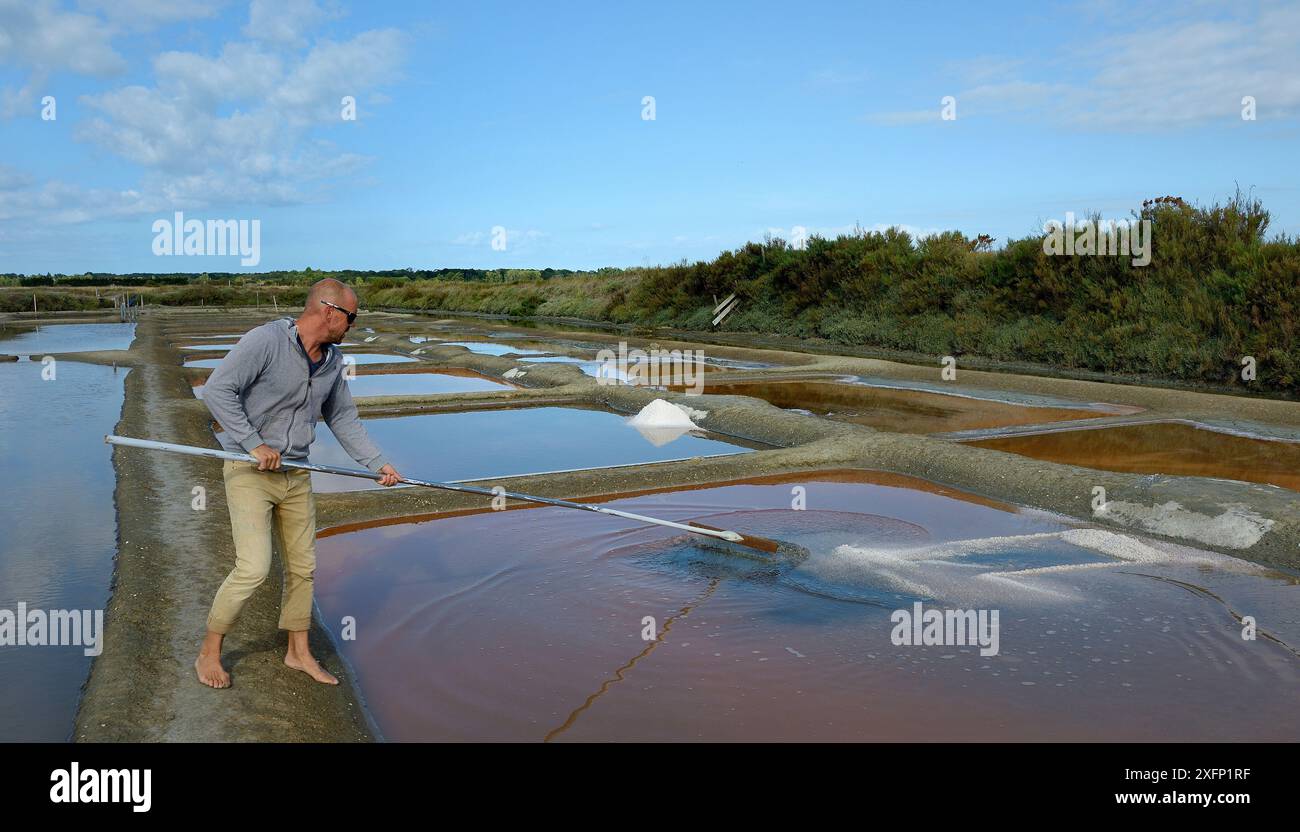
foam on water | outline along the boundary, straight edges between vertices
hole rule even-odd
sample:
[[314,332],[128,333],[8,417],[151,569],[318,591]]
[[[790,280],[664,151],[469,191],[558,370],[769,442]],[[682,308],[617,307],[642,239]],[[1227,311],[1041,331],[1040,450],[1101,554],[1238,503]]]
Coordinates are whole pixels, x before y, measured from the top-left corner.
[[1208,566],[1235,572],[1258,573],[1262,568],[1234,558],[1160,541],[1144,541],[1132,536],[1096,528],[1076,528],[1056,532],[988,537],[906,547],[843,544],[829,554],[815,555],[801,570],[827,588],[836,587],[851,590],[872,586],[929,599],[994,601],[1010,592],[1020,596],[1078,600],[1076,589],[1047,580],[1028,580],[1130,564]]

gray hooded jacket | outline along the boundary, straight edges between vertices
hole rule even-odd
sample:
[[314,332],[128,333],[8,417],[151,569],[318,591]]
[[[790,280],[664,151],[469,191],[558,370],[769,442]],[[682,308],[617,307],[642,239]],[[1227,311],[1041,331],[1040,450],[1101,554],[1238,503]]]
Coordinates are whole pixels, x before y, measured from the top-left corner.
[[212,372],[203,390],[203,400],[223,430],[216,435],[225,450],[246,454],[264,443],[287,459],[305,460],[315,435],[315,422],[322,417],[348,454],[371,471],[378,471],[387,463],[361,423],[345,377],[341,351],[333,344],[324,345],[323,362],[312,375],[293,320],[281,319],[262,324],[246,333]]

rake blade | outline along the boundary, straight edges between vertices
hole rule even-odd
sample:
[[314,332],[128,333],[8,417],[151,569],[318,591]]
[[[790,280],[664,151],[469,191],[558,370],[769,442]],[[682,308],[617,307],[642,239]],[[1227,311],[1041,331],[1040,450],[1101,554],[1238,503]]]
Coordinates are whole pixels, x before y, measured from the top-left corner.
[[[737,545],[744,546],[771,554],[778,552],[780,548],[778,541],[752,535],[742,535],[742,539],[738,541],[727,541]],[[727,531],[727,530],[693,521],[689,521],[687,525],[712,531]]]

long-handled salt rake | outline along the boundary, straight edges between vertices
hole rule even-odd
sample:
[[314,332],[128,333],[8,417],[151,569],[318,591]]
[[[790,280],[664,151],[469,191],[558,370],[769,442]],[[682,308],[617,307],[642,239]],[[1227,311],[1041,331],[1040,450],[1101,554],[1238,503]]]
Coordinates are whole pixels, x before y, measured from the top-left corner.
[[[676,529],[752,549],[771,555],[782,553],[798,556],[803,552],[795,545],[753,535],[747,535],[694,522],[684,524],[601,506],[448,482],[433,482],[401,477],[400,482],[404,484],[477,494],[492,497],[502,496],[519,500],[600,513]],[[223,460],[257,463],[256,458],[251,455],[220,450],[111,435],[106,435],[105,442],[111,444]],[[285,468],[377,480],[384,475],[369,471],[281,459],[280,467]]]

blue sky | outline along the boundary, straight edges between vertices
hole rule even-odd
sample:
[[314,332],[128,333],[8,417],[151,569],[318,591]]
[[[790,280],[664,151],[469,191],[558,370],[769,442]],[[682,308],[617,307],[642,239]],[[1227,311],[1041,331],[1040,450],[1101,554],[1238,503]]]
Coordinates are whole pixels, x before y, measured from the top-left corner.
[[[288,268],[601,267],[706,259],[769,233],[789,238],[797,226],[822,235],[891,225],[1019,238],[1068,213],[1124,217],[1146,197],[1170,194],[1206,204],[1250,188],[1273,213],[1273,230],[1300,234],[1297,150],[1300,146],[1300,5],[1264,3],[1043,3],[494,3],[200,2],[196,0],[0,0],[0,272],[240,271]],[[235,256],[155,257],[152,224],[177,212],[196,219],[259,219],[262,262],[244,270]],[[356,98],[356,121],[341,118],[341,98]],[[956,99],[956,120],[940,118],[942,97]],[[1256,100],[1256,120],[1242,120],[1242,97]],[[54,96],[56,119],[42,119],[43,97]],[[643,119],[643,97],[654,96],[655,119]],[[496,227],[505,229],[505,250],[491,246]]]

